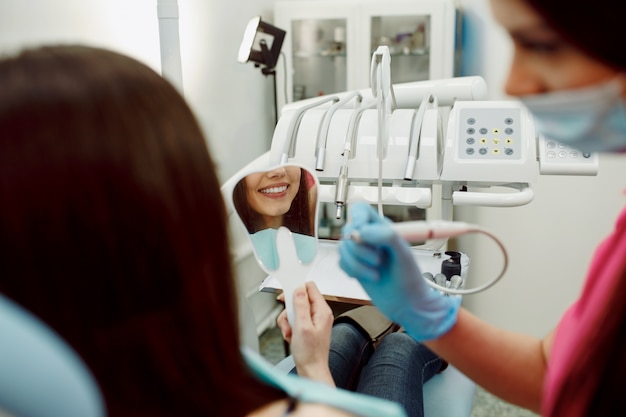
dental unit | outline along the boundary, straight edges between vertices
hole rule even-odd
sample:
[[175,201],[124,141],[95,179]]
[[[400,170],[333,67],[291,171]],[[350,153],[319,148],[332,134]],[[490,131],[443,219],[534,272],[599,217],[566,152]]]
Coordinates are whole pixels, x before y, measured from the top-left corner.
[[[549,152],[555,143],[536,134],[531,114],[518,101],[485,100],[487,86],[481,77],[473,76],[395,84],[390,83],[390,58],[388,48],[383,46],[374,51],[371,63],[371,88],[328,95],[287,104],[283,108],[274,132],[270,149],[241,171],[292,163],[310,168],[319,182],[317,197],[320,203],[332,203],[336,208],[335,218],[343,219],[346,206],[353,202],[361,201],[377,206],[382,215],[384,205],[415,207],[426,210],[428,220],[393,224],[399,232],[423,243],[414,247],[421,257],[420,266],[428,264],[429,259],[437,259],[437,268],[424,267],[426,281],[435,288],[454,294],[467,294],[485,290],[502,277],[507,263],[506,251],[496,237],[481,227],[453,222],[453,206],[515,207],[530,203],[534,197],[532,185],[540,175],[596,175],[598,168],[598,157],[566,149],[563,157],[555,157]],[[445,250],[448,238],[474,232],[486,234],[497,242],[504,254],[504,265],[500,274],[489,283],[470,289],[464,289],[468,258],[463,254],[461,263],[464,268],[460,278],[448,277],[444,288],[434,279],[442,262],[452,257]],[[323,246],[331,251],[336,242],[324,241]]]

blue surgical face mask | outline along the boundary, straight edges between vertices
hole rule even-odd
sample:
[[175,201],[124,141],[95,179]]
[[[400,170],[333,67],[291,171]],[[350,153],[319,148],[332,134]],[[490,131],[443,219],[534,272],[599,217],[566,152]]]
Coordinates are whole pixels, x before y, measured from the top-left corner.
[[551,139],[586,153],[597,152],[613,152],[626,151],[626,109],[624,101],[621,95],[621,85],[618,79],[594,86],[579,89],[542,94],[523,96],[519,98],[532,114],[538,131],[547,139]]

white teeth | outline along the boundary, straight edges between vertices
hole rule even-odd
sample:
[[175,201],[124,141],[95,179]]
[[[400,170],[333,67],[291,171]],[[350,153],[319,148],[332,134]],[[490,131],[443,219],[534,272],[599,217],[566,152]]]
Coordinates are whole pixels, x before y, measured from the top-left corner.
[[261,193],[268,194],[272,194],[281,193],[287,190],[287,186],[281,186],[279,187],[273,187],[260,190]]

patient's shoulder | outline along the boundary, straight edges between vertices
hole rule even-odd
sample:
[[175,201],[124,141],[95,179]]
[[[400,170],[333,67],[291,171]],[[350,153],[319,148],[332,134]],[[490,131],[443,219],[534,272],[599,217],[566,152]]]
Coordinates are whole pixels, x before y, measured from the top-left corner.
[[330,406],[322,404],[300,403],[296,408],[289,416],[292,417],[316,417],[320,416],[331,417],[354,417],[354,415]]
[[246,417],[317,417],[321,416],[330,417],[354,417],[354,415],[323,404],[307,403],[301,402],[296,404],[295,408],[288,412],[290,405],[287,399],[272,402],[250,414]]

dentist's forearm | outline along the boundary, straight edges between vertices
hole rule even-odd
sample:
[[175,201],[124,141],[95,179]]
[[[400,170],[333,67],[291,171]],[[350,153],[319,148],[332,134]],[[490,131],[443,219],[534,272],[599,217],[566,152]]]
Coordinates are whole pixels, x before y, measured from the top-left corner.
[[424,342],[427,346],[485,389],[508,402],[539,412],[543,382],[546,370],[546,348],[542,340],[526,335],[503,330],[482,321],[462,308],[459,312],[458,321],[450,331],[435,340]]

